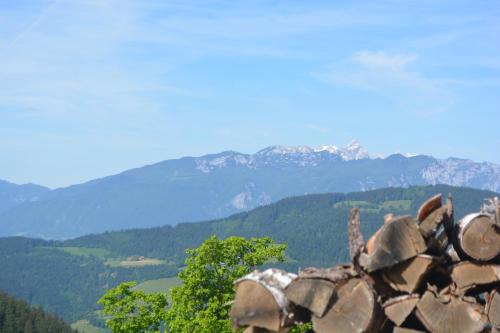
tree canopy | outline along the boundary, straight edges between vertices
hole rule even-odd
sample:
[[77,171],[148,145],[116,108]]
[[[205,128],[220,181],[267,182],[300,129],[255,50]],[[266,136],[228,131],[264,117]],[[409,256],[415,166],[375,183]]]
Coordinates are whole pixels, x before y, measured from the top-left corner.
[[182,284],[171,290],[171,306],[167,308],[166,295],[161,293],[148,295],[140,291],[133,289],[135,283],[124,283],[119,286],[108,291],[99,301],[104,307],[104,313],[107,317],[106,322],[114,333],[131,332],[158,332],[162,330],[173,333],[185,333],[198,332],[203,333],[222,332],[232,332],[228,314],[234,294],[234,281],[269,261],[284,261],[286,245],[277,244],[269,237],[245,239],[241,237],[231,237],[222,240],[212,235],[197,248],[187,250],[187,258],[185,262],[185,268],[178,274]]

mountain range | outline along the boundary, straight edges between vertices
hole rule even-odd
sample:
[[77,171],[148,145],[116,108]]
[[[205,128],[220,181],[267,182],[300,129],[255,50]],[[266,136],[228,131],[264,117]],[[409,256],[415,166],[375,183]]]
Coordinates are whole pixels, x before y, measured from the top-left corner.
[[486,162],[477,163],[470,160],[455,158],[440,159],[425,155],[409,156],[394,154],[387,157],[372,157],[357,141],[341,148],[331,145],[315,149],[305,146],[290,147],[284,146],[272,146],[261,150],[254,154],[246,154],[230,151],[198,157],[186,157],[164,161],[72,186],[51,190],[37,185],[7,186],[0,182],[0,236],[21,235],[55,239],[62,239],[111,230],[151,227],[162,225],[219,218],[274,202],[285,197],[315,193],[363,191],[387,187],[407,187],[413,185],[446,184],[500,192],[500,165]]

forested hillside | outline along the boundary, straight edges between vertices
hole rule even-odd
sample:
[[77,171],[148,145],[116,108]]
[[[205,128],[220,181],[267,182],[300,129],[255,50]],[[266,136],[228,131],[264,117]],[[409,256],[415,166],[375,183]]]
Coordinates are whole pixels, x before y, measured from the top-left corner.
[[395,188],[345,194],[321,194],[287,198],[276,203],[223,219],[196,223],[186,223],[173,226],[103,233],[61,242],[36,240],[17,237],[0,239],[0,288],[31,303],[38,304],[72,322],[81,318],[93,318],[97,300],[104,291],[120,282],[129,280],[142,281],[175,276],[185,260],[185,249],[197,247],[213,233],[223,238],[232,235],[248,237],[268,236],[280,243],[288,243],[286,269],[295,270],[299,267],[316,266],[330,266],[347,260],[347,233],[346,222],[349,210],[354,206],[361,207],[362,228],[366,235],[373,233],[386,213],[392,212],[398,215],[414,214],[424,200],[436,193],[452,193],[458,217],[478,209],[484,198],[494,196],[493,192],[446,186],[425,186],[427,187]]
[[486,197],[491,197],[496,193],[466,188],[439,185],[433,186],[383,189],[365,192],[321,194],[293,197],[282,200],[270,205],[257,208],[249,212],[237,214],[224,219],[195,223],[187,223],[171,226],[106,233],[86,236],[65,242],[66,246],[92,247],[105,249],[117,256],[143,255],[160,258],[180,264],[184,261],[184,249],[197,246],[205,239],[213,234],[223,237],[234,235],[248,237],[268,236],[279,242],[284,242],[288,244],[287,256],[298,266],[316,265],[320,266],[331,265],[347,259],[347,234],[346,223],[349,211],[354,205],[362,208],[362,226],[364,234],[372,234],[379,226],[379,222],[385,214],[392,212],[400,215],[415,214],[420,204],[435,193],[452,194],[455,202],[457,216],[462,216],[467,212],[476,211]]
[[39,308],[32,308],[24,301],[15,299],[0,290],[0,332],[5,333],[66,333],[77,332],[72,330],[70,326],[55,316],[48,314]]

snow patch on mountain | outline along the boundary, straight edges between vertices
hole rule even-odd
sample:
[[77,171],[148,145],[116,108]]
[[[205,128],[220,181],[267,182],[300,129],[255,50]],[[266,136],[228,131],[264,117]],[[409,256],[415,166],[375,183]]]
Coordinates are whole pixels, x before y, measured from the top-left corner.
[[368,151],[360,145],[359,141],[353,141],[342,149],[334,145],[325,145],[315,149],[307,146],[284,146],[278,145],[265,148],[252,155],[241,154],[234,152],[228,152],[215,155],[209,155],[201,157],[195,159],[196,165],[196,169],[204,173],[209,173],[215,169],[241,165],[251,168],[255,168],[263,166],[279,167],[289,165],[301,166],[302,167],[316,166],[325,161],[348,161],[364,159],[370,157]]
[[251,193],[248,190],[244,192],[239,193],[231,199],[231,204],[234,208],[242,210],[246,209],[250,206],[248,206],[249,201],[251,201],[252,197]]

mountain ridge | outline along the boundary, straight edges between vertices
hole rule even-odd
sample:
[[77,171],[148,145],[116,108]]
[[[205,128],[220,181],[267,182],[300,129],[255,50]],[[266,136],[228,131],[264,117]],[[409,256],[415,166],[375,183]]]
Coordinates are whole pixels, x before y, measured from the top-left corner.
[[447,184],[500,192],[500,165],[487,162],[477,163],[470,160],[454,158],[440,159],[425,155],[405,156],[397,153],[384,158],[371,158],[368,152],[356,141],[347,146],[340,148],[330,145],[314,149],[306,146],[270,146],[252,154],[244,154],[233,151],[167,160],[122,172],[118,174],[92,180],[88,182],[45,192],[34,201],[24,201],[0,212],[0,236],[23,235],[46,238],[70,238],[89,233],[140,227],[153,227],[159,225],[219,218],[267,204],[289,196],[314,193],[365,191],[385,187],[406,187],[414,185],[426,185]]

